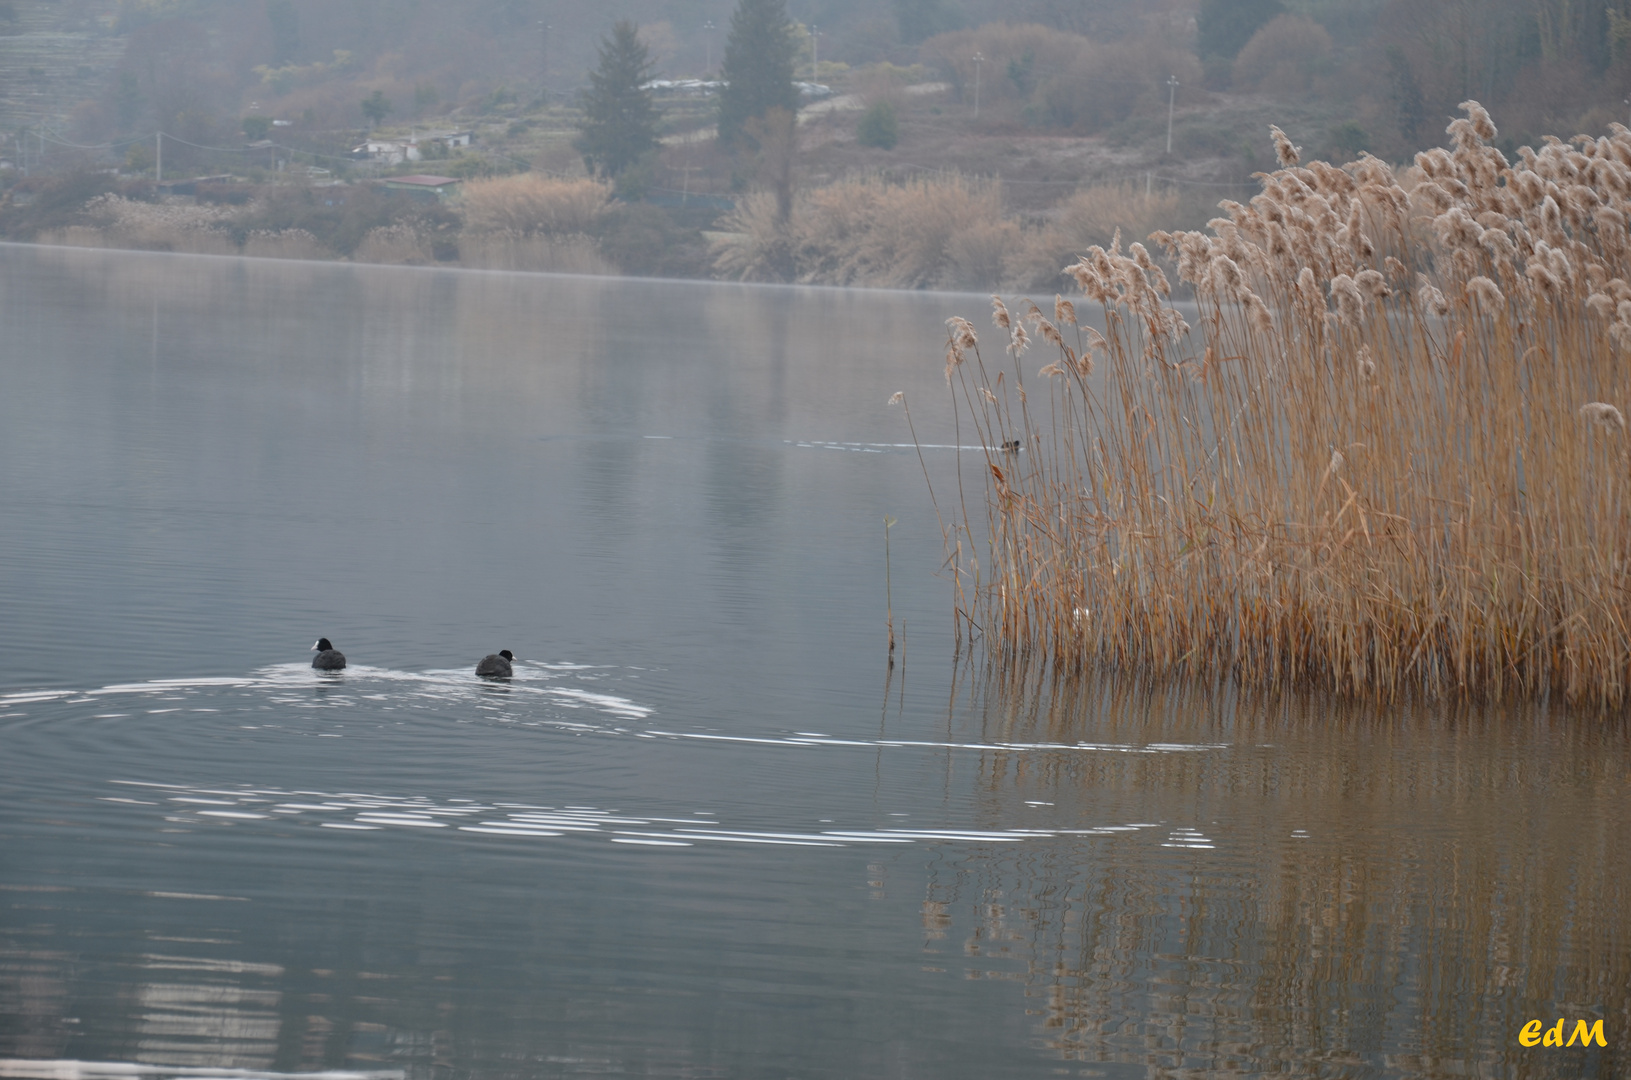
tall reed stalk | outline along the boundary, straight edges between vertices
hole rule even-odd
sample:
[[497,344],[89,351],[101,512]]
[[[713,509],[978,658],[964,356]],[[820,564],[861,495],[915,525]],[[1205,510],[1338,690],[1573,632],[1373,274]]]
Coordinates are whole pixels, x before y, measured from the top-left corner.
[[[1455,148],[1427,150],[1400,172],[1371,156],[1341,168],[1315,160],[1304,167],[1287,137],[1273,128],[1281,164],[1247,206],[1227,201],[1207,233],[1153,234],[1197,297],[1193,328],[1171,300],[1168,279],[1143,245],[1094,247],[1069,269],[1106,329],[1102,335],[1062,297],[1047,311],[994,305],[1006,357],[989,362],[967,320],[949,320],[947,377],[988,448],[1018,442],[1025,452],[987,451],[984,567],[953,534],[969,621],[1001,656],[1037,655],[1064,667],[1106,663],[1154,673],[1234,677],[1249,685],[1312,685],[1354,695],[1498,698],[1548,696],[1609,709],[1625,705],[1631,670],[1627,563],[1631,550],[1631,452],[1622,407],[1631,401],[1631,242],[1631,131],[1522,149],[1515,164],[1490,145],[1497,131],[1483,107],[1468,101],[1448,130]],[[1021,373],[1035,338],[1056,354],[1029,387]]]

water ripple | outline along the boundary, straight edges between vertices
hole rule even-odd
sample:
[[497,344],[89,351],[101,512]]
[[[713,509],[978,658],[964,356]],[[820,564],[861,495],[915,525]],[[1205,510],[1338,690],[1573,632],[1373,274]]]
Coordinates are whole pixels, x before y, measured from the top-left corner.
[[[1085,837],[1113,837],[1160,828],[1159,823],[1122,823],[1083,828],[984,829],[976,827],[914,828],[899,827],[760,830],[722,827],[722,822],[695,813],[690,818],[632,814],[611,808],[480,801],[476,799],[247,787],[237,790],[114,779],[122,794],[98,797],[100,801],[155,815],[177,832],[212,826],[251,826],[257,824],[370,832],[446,830],[515,839],[578,838],[657,847],[687,847],[705,843],[834,848],[861,845],[964,844],[1016,844],[1042,840],[1070,841]],[[1195,829],[1177,828],[1161,847],[1211,848],[1215,846]]]

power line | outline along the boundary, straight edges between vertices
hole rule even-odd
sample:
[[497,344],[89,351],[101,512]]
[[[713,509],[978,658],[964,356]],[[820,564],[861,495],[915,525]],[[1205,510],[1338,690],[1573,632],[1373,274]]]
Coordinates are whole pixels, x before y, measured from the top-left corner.
[[24,129],[23,134],[32,134],[44,141],[60,146],[84,150],[108,150],[145,141],[152,136],[139,136],[126,140],[94,145],[79,144],[61,138],[46,129],[34,129],[31,133],[28,129]]

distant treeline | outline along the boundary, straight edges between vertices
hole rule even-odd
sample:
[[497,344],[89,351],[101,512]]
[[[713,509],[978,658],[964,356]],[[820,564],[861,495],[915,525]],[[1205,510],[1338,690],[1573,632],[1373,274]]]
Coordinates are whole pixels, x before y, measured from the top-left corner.
[[[975,6],[958,0],[812,0],[799,6],[801,75],[815,74],[815,64],[924,63],[972,99],[977,81],[984,118],[1025,128],[1083,134],[1103,131],[1141,115],[1163,117],[1173,77],[1180,108],[1219,92],[1249,93],[1298,104],[1322,103],[1345,115],[1335,148],[1397,156],[1437,137],[1459,101],[1475,96],[1500,112],[1514,145],[1544,131],[1603,131],[1631,89],[1631,3],[1622,0],[1005,0]],[[74,133],[88,143],[159,129],[201,144],[239,137],[243,114],[253,111],[301,120],[310,128],[355,127],[363,117],[360,102],[379,92],[394,122],[441,114],[454,102],[468,108],[570,95],[583,85],[598,42],[617,17],[637,21],[659,75],[701,74],[719,67],[734,0],[632,0],[616,5],[546,5],[536,0],[450,0],[446,4],[313,0],[122,0],[111,30],[128,41],[122,61],[75,113]]]

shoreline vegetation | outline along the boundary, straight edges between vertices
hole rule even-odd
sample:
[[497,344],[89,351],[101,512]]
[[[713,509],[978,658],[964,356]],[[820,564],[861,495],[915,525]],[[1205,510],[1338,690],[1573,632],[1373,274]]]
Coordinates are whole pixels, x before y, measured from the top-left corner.
[[[1344,167],[1309,161],[1275,128],[1279,165],[1247,205],[1225,201],[1209,232],[1154,233],[1150,241],[1196,296],[1198,326],[1190,327],[1171,302],[1172,282],[1144,243],[1096,245],[1069,268],[1085,299],[993,307],[1001,358],[984,356],[972,323],[950,319],[945,364],[961,424],[972,422],[985,446],[983,502],[964,493],[947,533],[962,627],[1002,660],[1042,660],[1063,673],[1099,664],[1149,675],[1231,679],[1252,688],[1305,687],[1376,700],[1559,700],[1604,712],[1624,708],[1631,679],[1631,440],[1623,410],[1631,405],[1631,375],[1621,353],[1631,347],[1631,130],[1521,148],[1512,162],[1493,146],[1497,129],[1483,106],[1469,100],[1448,130],[1454,149],[1429,149],[1398,170],[1368,155]],[[1106,332],[1095,331],[1073,303],[1091,304]]]
[[1041,221],[1005,209],[1001,182],[954,174],[895,179],[858,175],[797,192],[789,220],[780,220],[773,192],[747,194],[707,232],[688,230],[657,206],[620,201],[610,181],[528,173],[466,181],[458,204],[422,202],[368,187],[245,190],[240,184],[201,185],[197,197],[157,199],[148,183],[115,185],[101,177],[70,176],[25,207],[5,208],[6,235],[47,245],[486,269],[697,278],[883,288],[1014,291],[1065,287],[1064,266],[1093,244],[1108,244],[1118,230],[1141,235],[1175,220],[1200,220],[1180,194],[1119,183],[1083,186]]

